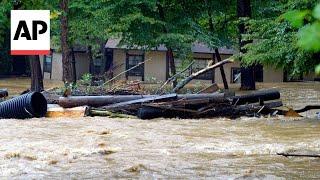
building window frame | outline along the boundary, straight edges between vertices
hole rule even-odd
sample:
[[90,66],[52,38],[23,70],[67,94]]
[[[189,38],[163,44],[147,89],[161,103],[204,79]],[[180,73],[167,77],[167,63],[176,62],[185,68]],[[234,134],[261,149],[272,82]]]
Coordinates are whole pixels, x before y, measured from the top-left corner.
[[[128,53],[127,51],[126,56],[126,70],[128,70],[133,67],[139,64],[140,63],[145,61],[145,55],[143,52],[142,54]],[[145,78],[145,66],[143,62],[142,64],[135,68],[131,70],[126,72],[126,80],[130,76],[142,77],[141,78],[143,82]]]
[[[239,67],[231,67],[231,71],[230,82],[234,84],[241,83],[241,68]],[[239,77],[236,77],[236,75],[239,75]]]
[[52,72],[53,56],[53,50],[51,50],[49,55],[44,55],[43,58],[43,76],[44,78],[44,73],[50,73],[50,80],[52,77]]

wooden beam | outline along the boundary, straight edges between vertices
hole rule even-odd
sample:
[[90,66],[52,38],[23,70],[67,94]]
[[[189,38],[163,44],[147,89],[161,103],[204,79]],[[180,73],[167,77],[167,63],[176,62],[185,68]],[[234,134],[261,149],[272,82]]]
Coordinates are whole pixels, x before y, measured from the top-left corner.
[[[225,73],[223,66],[220,66],[220,70],[222,79],[223,80],[224,88],[225,89],[229,89],[228,84]],[[215,48],[215,54],[217,58],[217,62],[221,62],[222,61],[221,58],[218,48]]]

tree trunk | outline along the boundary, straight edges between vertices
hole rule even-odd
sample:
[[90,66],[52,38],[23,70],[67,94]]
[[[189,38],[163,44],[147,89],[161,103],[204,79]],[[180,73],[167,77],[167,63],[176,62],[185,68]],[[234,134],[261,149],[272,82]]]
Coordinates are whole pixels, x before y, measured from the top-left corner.
[[[174,59],[173,51],[171,47],[167,47],[168,58],[170,66],[171,72],[171,74],[173,77],[176,73],[176,68],[175,64]],[[160,3],[161,2],[157,2],[157,6],[159,14],[160,19],[164,22],[165,22],[165,16],[164,9]],[[164,24],[163,27],[163,31],[164,33],[168,33],[168,29],[167,28]],[[177,83],[177,79],[174,79],[173,82],[173,87],[176,87]]]
[[[223,80],[224,88],[225,89],[229,89],[228,84],[225,73],[223,66],[220,66],[220,70],[222,79]],[[217,62],[221,62],[222,61],[218,48],[215,48],[215,53],[217,60]]]
[[76,63],[74,48],[72,46],[71,51],[71,55],[72,59],[71,61],[72,75],[72,81],[75,85],[77,81]]
[[73,81],[72,72],[73,72],[72,69],[70,57],[70,51],[68,43],[68,16],[67,18],[68,12],[68,6],[69,0],[60,0],[60,8],[62,12],[60,19],[61,26],[60,24],[61,32],[61,43],[62,57],[63,77],[63,81],[66,83],[70,83]]
[[[254,66],[244,67],[242,64],[241,66],[241,89],[244,90],[254,90],[256,89],[255,85],[255,81]],[[237,13],[239,18],[246,17],[251,17],[251,5],[250,0],[237,0]],[[242,22],[238,25],[240,35],[239,36],[239,41],[240,51],[241,53],[245,53],[246,51],[243,47],[247,44],[251,42],[252,41],[243,41],[241,35],[246,33],[248,31],[247,30],[244,23]]]
[[[170,64],[171,74],[173,77],[176,73],[176,68],[174,60],[173,50],[170,48],[168,48],[169,62]],[[173,81],[173,87],[176,87],[177,85],[177,81],[176,77]]]
[[40,60],[38,55],[34,55],[36,56],[29,56],[30,67],[31,73],[31,91],[40,92],[44,90],[43,81],[43,77],[40,62]]
[[[208,17],[209,29],[211,33],[214,33],[214,27],[212,19],[211,6],[209,4],[208,0],[205,0],[205,3],[208,8],[207,13],[208,11]],[[220,66],[220,70],[224,86],[225,89],[228,89],[228,84],[226,79],[225,72],[223,66]],[[221,60],[221,58],[218,47],[213,50],[215,51],[215,55],[217,59],[218,62],[222,61]],[[213,73],[215,73],[214,70]],[[213,81],[214,83],[214,78]]]
[[195,78],[207,72],[215,69],[224,65],[225,64],[230,63],[234,62],[233,61],[229,59],[226,59],[220,62],[218,62],[210,66],[208,66],[205,68],[197,72],[193,73],[189,76],[177,84],[177,85],[173,90],[172,92],[176,93],[177,92],[181,89],[187,84]]
[[89,65],[89,72],[92,76],[94,73],[94,65],[92,51],[92,46],[88,46],[88,51]]

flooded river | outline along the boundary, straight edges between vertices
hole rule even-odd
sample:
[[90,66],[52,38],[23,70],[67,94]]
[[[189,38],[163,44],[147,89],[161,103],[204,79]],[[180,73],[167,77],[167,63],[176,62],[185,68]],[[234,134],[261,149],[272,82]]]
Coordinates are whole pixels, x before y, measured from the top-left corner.
[[[195,120],[161,119],[146,121],[135,119],[84,118],[74,119],[35,119],[22,121],[16,120],[0,120],[0,178],[54,178],[59,179],[108,178],[134,178],[147,179],[168,178],[172,179],[199,178],[234,179],[320,179],[320,158],[285,157],[276,155],[276,153],[287,152],[294,152],[320,154],[320,123],[314,111],[302,114],[307,118],[286,118],[282,117],[266,118],[243,118],[232,120],[223,118]],[[320,83],[296,83],[292,84],[276,84],[262,85],[258,87],[275,87],[280,88],[284,103],[289,107],[299,108],[307,104],[320,104]]]

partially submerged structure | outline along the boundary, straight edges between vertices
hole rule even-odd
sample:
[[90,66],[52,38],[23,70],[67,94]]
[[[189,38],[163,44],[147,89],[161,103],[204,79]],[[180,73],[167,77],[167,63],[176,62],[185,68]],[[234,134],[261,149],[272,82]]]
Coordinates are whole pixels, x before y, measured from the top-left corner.
[[[129,46],[119,44],[120,40],[118,39],[109,39],[105,46],[105,58],[100,58],[94,59],[94,73],[102,75],[108,73],[109,76],[117,76],[118,74],[127,70],[143,61],[148,60],[148,61],[137,68],[135,68],[118,77],[118,80],[140,80],[146,82],[151,82],[166,81],[169,77],[169,73],[170,69],[168,61],[167,50],[166,46],[160,46],[148,51],[143,50],[140,48],[133,48]],[[209,61],[213,60],[217,62],[214,50],[202,43],[194,43],[190,49],[194,62],[188,71],[186,71],[186,75],[190,74],[206,67]],[[62,58],[61,53],[53,51],[52,55],[42,57],[41,60],[44,78],[51,79],[62,80]],[[257,82],[283,82],[287,80],[287,77],[283,70],[265,66],[257,66],[254,76]],[[90,63],[86,48],[78,48],[74,50],[75,54],[76,73],[78,80],[84,74],[90,72]],[[223,65],[228,83],[240,83],[240,62],[233,62],[235,63]],[[209,83],[214,82],[220,84],[222,81],[220,70],[216,69],[215,71],[209,72],[200,76],[192,82],[200,82]],[[219,48],[219,52],[222,60],[228,58],[236,53],[233,49],[223,48]],[[182,60],[177,57],[175,61],[178,71],[183,68]],[[300,78],[300,80],[315,80],[315,75],[308,75]]]

